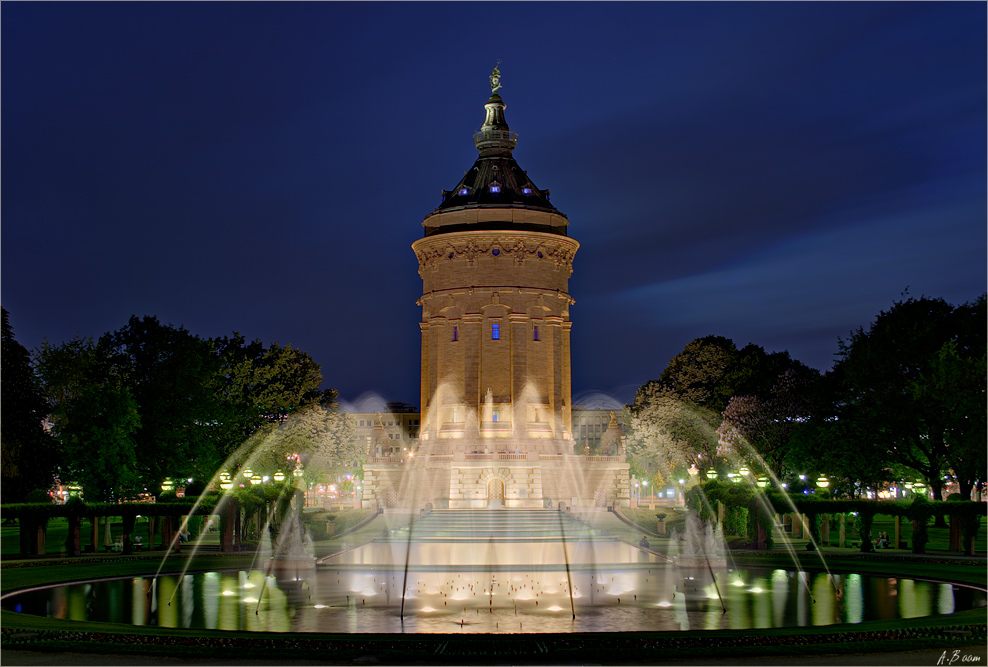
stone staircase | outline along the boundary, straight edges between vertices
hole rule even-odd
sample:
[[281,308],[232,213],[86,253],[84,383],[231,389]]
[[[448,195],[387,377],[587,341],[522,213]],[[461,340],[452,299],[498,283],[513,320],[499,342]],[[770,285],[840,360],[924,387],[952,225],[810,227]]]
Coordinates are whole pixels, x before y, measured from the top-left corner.
[[590,541],[605,540],[614,538],[601,535],[601,531],[564,512],[555,510],[499,509],[467,509],[455,510],[433,510],[417,518],[410,524],[393,531],[388,538],[399,541],[434,542],[472,541],[516,542],[567,541]]

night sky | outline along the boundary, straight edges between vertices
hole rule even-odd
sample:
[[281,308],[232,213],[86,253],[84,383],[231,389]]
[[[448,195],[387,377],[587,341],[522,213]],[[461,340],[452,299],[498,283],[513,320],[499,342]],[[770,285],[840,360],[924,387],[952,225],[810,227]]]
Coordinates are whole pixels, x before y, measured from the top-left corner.
[[499,58],[508,124],[521,136],[514,157],[570,221],[570,235],[581,243],[571,281],[575,402],[603,393],[625,402],[693,338],[712,334],[783,351],[822,371],[831,367],[839,340],[908,293],[962,303],[978,297],[986,288],[986,3],[410,3],[4,3],[0,9],[2,97],[2,297],[18,340],[28,347],[120,329],[131,315],[151,315],[204,337],[232,334],[300,347],[321,364],[326,382],[350,402],[367,393],[418,405],[420,281],[410,244],[422,234],[421,222],[478,156],[471,138],[483,122],[490,70]]

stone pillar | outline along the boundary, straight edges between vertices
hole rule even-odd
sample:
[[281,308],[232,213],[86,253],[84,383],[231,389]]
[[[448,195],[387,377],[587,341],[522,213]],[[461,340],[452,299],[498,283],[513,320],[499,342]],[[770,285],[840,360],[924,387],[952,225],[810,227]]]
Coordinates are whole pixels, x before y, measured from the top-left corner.
[[901,548],[901,536],[902,516],[897,514],[894,521],[894,537],[893,548]]
[[527,314],[521,313],[509,313],[508,318],[509,325],[510,365],[510,387],[512,434],[514,438],[523,438],[528,436],[528,417],[527,402],[525,394],[525,385],[529,375],[528,366],[528,354],[529,342],[532,338],[531,323]]
[[87,547],[87,551],[91,551],[93,553],[97,553],[99,550],[99,516],[91,516],[91,544]]
[[69,556],[77,556],[81,555],[81,518],[76,515],[71,515],[67,517],[68,523],[68,532],[66,540],[66,551]]
[[22,516],[20,519],[20,547],[21,555],[27,556],[34,555],[44,555],[46,550],[46,531],[47,519],[37,519]]
[[767,536],[764,528],[761,523],[756,523],[756,536],[757,538],[756,549],[761,550],[767,548]]
[[726,506],[722,502],[718,500],[717,503],[717,523],[719,527],[723,530],[723,526],[726,515]]
[[[464,430],[464,438],[473,439],[479,438],[479,430],[483,398],[482,394],[487,388],[480,388],[480,370],[482,366],[483,356],[482,334],[483,316],[479,313],[469,313],[462,316],[462,326],[460,334],[465,346],[463,357],[464,366],[463,391],[462,399],[466,406]],[[437,409],[437,414],[441,414],[442,408],[441,404]],[[438,424],[441,428],[441,417]]]
[[845,513],[840,515],[839,538],[839,547],[844,548],[846,545],[846,517]]
[[154,543],[156,524],[156,518],[152,515],[148,517],[148,541],[147,550],[151,550],[154,549]]
[[830,515],[825,514],[822,516],[821,527],[821,545],[830,545]]
[[961,523],[959,517],[951,515],[950,517],[949,528],[949,540],[948,551],[964,551]]
[[[160,516],[161,530],[162,548],[168,550],[175,536],[174,533],[174,517],[170,516]],[[179,552],[179,544],[177,540],[175,540],[174,550],[175,554]]]
[[563,394],[562,398],[563,404],[562,415],[563,427],[568,434],[573,435],[572,416],[572,374],[571,351],[571,334],[572,322],[567,319],[562,322],[562,365],[563,381],[562,388]]
[[122,516],[122,555],[129,555],[133,553],[132,540],[131,536],[134,530],[135,523],[135,519],[134,515],[126,514]]
[[798,513],[793,513],[791,516],[791,522],[792,528],[791,533],[791,537],[795,539],[802,537],[802,524],[801,515]]
[[810,528],[809,518],[809,514],[801,514],[802,534],[806,539],[812,539],[812,532]]
[[430,383],[429,373],[425,372],[430,366],[431,360],[429,341],[429,325],[425,322],[420,322],[421,350],[421,366],[422,372],[420,378],[420,403],[421,407],[420,422],[421,427],[420,434],[421,439],[435,440],[438,429],[437,421],[430,418],[433,414],[437,416],[436,407],[433,403],[434,399],[434,388]]

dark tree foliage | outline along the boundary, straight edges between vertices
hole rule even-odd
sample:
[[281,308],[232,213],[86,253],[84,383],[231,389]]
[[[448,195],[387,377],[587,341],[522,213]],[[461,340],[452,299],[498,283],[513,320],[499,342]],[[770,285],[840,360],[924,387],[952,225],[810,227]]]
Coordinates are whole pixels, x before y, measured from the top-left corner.
[[[319,391],[322,376],[319,366],[305,352],[275,343],[266,347],[259,341],[247,343],[242,336],[204,340],[181,328],[163,324],[153,317],[131,318],[125,327],[102,336],[97,343],[77,339],[55,347],[46,343],[38,353],[38,367],[46,392],[54,407],[52,415],[63,451],[72,457],[99,456],[128,471],[114,488],[107,486],[103,469],[76,461],[65,469],[94,492],[107,497],[128,492],[156,492],[165,477],[209,479],[227,458],[265,423],[279,423],[295,411],[322,403],[327,410],[335,410],[335,390]],[[129,448],[133,456],[129,458],[118,450]]]
[[[937,499],[942,496],[943,476],[952,468],[969,492],[974,481],[984,479],[985,410],[984,405],[985,309],[983,295],[978,301],[955,308],[941,298],[909,298],[880,313],[867,331],[861,328],[839,343],[839,361],[835,368],[841,386],[834,409],[838,419],[848,424],[844,434],[857,455],[904,466],[926,481]],[[975,442],[981,453],[980,461],[972,450]]]
[[[667,468],[679,461],[695,465],[703,471],[715,464],[725,424],[729,427],[743,458],[763,458],[772,470],[780,472],[789,438],[808,409],[803,395],[818,378],[818,373],[790,357],[788,352],[766,353],[763,348],[751,343],[740,349],[729,339],[718,335],[694,339],[670,361],[658,380],[649,381],[639,389],[629,410],[636,432],[630,444],[631,454],[656,459]],[[733,421],[724,422],[730,405]]]
[[53,444],[43,428],[43,422],[49,410],[32,367],[29,352],[15,340],[7,309],[2,308],[2,349],[0,353],[0,430],[0,449],[2,453],[0,492],[4,503],[23,501],[29,492],[36,489],[46,489],[51,486],[57,465]]
[[220,414],[220,364],[211,342],[200,339],[184,329],[162,324],[154,317],[134,317],[122,329],[101,336],[98,346],[137,403],[140,416],[140,427],[134,435],[139,477],[153,493],[166,476],[199,477],[210,474],[221,462],[218,450],[216,422]]
[[[264,423],[281,422],[291,412],[323,402],[325,392],[318,391],[323,378],[320,368],[304,351],[274,343],[267,347],[257,340],[248,343],[241,334],[214,339],[221,366],[222,380],[220,390],[225,409],[226,424],[230,427],[233,439],[237,445]],[[336,392],[327,389],[330,404],[335,401]]]

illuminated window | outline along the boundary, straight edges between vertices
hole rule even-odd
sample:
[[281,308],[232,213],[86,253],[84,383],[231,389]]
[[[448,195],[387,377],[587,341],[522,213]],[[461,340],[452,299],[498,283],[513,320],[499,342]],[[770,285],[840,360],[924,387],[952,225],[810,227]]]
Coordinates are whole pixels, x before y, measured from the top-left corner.
[[499,193],[500,191],[500,186],[498,185],[491,185],[489,190],[493,193]]
[[458,340],[458,327],[454,325],[452,332],[452,341],[455,342]]
[[459,191],[460,196],[461,195],[465,195],[468,194],[468,189],[466,188],[464,188]]
[[500,327],[499,323],[493,323],[491,330],[491,336],[492,340],[499,340],[500,336]]
[[526,194],[530,194],[532,193],[532,189],[527,187],[525,188],[523,188],[523,193]]
[[533,330],[533,338],[534,342],[539,340],[539,330],[538,325],[534,325]]
[[500,408],[498,407],[494,407],[492,411],[492,421],[495,422],[499,422],[500,418]]

